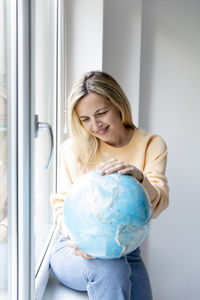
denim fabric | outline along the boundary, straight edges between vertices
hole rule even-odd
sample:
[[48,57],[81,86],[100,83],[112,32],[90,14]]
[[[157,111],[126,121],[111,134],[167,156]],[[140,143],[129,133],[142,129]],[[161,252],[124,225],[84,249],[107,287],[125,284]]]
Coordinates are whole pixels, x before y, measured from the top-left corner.
[[151,288],[147,272],[144,264],[140,255],[140,249],[138,248],[129,254],[118,259],[85,259],[80,256],[75,256],[73,249],[67,246],[67,239],[61,235],[53,248],[51,253],[50,264],[53,272],[59,281],[68,287],[76,290],[87,291],[90,299],[93,300],[152,300]]

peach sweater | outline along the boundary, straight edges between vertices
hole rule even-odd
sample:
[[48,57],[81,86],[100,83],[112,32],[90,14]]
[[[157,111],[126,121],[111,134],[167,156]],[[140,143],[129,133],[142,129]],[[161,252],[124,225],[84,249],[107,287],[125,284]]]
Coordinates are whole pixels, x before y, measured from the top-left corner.
[[142,171],[143,171],[144,178],[142,182],[143,187],[145,188],[149,195],[153,211],[153,218],[157,217],[168,205],[169,199],[169,191],[166,176],[165,178],[165,173],[167,157],[167,148],[165,143],[161,137],[157,135],[150,134],[139,128],[135,128],[133,136],[130,142],[126,146],[119,148],[113,147],[101,141],[95,158],[89,166],[84,166],[80,163],[72,150],[72,143],[70,139],[68,139],[61,145],[60,168],[58,194],[51,195],[51,201],[54,209],[55,217],[61,231],[62,231],[62,218],[64,201],[66,194],[70,187],[76,180],[80,176],[89,171],[93,170],[98,163],[109,160],[111,158],[115,158],[134,165]]

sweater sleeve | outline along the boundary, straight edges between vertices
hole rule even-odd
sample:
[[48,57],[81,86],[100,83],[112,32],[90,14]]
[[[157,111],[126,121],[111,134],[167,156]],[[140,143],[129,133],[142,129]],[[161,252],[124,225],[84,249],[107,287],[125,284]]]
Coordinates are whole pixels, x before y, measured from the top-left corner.
[[66,157],[70,156],[70,152],[68,153],[67,154],[63,146],[61,146],[60,155],[58,181],[58,193],[54,194],[52,194],[50,199],[51,201],[52,207],[53,205],[54,218],[61,232],[62,232],[63,228],[63,211],[64,201],[68,190],[71,186],[73,183],[70,173]]
[[147,146],[146,151],[144,166],[144,178],[142,184],[146,190],[149,196],[152,207],[153,213],[153,218],[158,217],[161,212],[168,206],[169,202],[169,191],[167,179],[165,175],[166,166],[167,158],[167,147],[164,141],[161,137],[157,136],[153,136],[150,140]]

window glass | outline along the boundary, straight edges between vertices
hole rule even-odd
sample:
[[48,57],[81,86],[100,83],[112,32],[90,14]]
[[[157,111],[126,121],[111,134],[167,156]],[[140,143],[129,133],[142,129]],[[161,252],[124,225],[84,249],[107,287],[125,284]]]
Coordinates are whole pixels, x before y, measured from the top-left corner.
[[47,128],[47,124],[51,125],[54,137],[54,155],[55,157],[56,139],[56,66],[56,48],[55,43],[57,42],[56,37],[56,13],[53,0],[44,0],[46,1],[34,0],[34,12],[32,34],[32,43],[33,47],[32,52],[32,64],[33,74],[32,78],[33,88],[32,92],[35,103],[35,112],[41,125],[35,140],[35,206],[34,219],[35,239],[36,245],[35,249],[36,257],[36,269],[37,267],[37,263],[39,263],[49,240],[53,223],[52,210],[50,203],[50,195],[55,189],[56,164],[54,158],[52,157],[51,163],[48,167],[47,165],[51,148],[50,137]]

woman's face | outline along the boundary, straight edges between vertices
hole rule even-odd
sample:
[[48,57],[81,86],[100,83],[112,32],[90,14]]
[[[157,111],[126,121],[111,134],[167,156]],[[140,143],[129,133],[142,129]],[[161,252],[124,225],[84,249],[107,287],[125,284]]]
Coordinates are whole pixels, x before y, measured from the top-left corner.
[[121,119],[120,112],[112,103],[103,96],[95,93],[90,93],[83,97],[77,104],[75,108],[82,125],[90,134],[113,146],[118,146],[122,137],[124,133],[124,127]]

